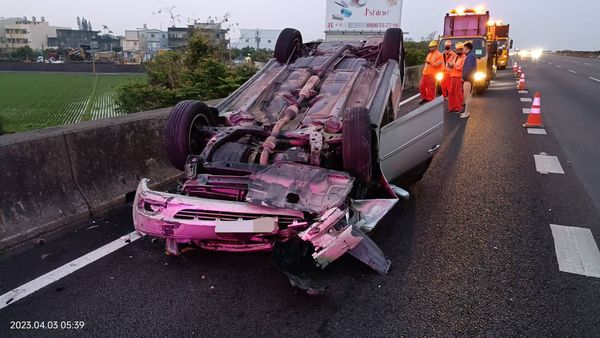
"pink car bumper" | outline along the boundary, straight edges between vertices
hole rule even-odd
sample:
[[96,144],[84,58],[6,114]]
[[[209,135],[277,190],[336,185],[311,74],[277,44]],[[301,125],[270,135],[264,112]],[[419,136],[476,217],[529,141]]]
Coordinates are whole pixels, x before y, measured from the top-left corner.
[[274,239],[284,239],[291,234],[295,234],[308,226],[303,219],[303,213],[299,211],[265,207],[242,202],[237,202],[193,197],[152,191],[147,187],[148,180],[144,179],[139,183],[133,207],[133,218],[135,229],[142,234],[167,239],[167,251],[177,254],[177,243],[188,243],[193,242],[206,249],[225,251],[265,251],[270,250]]

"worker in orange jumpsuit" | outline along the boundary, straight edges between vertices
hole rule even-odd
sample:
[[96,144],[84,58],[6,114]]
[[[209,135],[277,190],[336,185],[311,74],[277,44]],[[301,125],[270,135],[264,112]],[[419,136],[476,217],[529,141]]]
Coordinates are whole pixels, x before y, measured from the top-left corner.
[[426,58],[421,80],[420,85],[420,92],[422,99],[420,103],[421,104],[431,101],[435,98],[436,92],[436,75],[441,72],[443,72],[444,64],[443,56],[437,49],[438,45],[438,41],[431,41],[429,45],[429,52]]
[[449,63],[454,61],[456,54],[452,49],[452,41],[446,40],[444,45],[445,49],[443,53],[442,53],[444,61],[444,70],[443,77],[441,81],[441,87],[443,98],[447,99],[449,95],[449,90],[451,86],[450,75],[451,70],[448,66]]
[[456,44],[456,54],[453,59],[448,62],[448,67],[450,70],[450,86],[449,93],[448,110],[451,112],[461,113],[463,110],[464,101],[463,82],[462,77],[463,67],[466,57],[463,53],[464,44],[460,42]]

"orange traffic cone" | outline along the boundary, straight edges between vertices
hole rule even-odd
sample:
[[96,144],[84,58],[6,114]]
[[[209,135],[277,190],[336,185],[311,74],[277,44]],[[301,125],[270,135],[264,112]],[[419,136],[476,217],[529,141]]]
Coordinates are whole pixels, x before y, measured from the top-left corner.
[[521,73],[521,74],[518,85],[517,84],[517,89],[520,90],[527,90],[527,87],[525,79],[525,73]]
[[525,128],[543,128],[542,122],[541,111],[541,93],[536,91],[535,95],[531,110],[528,116],[527,122],[521,126]]
[[515,75],[516,75],[516,79],[519,79],[523,71],[522,72],[522,67],[520,66],[518,66],[517,71]]
[[516,75],[518,71],[518,66],[517,62],[514,62],[513,69],[513,73],[516,77]]

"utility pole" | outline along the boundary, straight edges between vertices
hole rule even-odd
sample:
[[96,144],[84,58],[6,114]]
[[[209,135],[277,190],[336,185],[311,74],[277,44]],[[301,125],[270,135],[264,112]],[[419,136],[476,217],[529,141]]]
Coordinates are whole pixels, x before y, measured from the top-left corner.
[[256,32],[255,40],[256,42],[256,51],[258,52],[260,48],[260,44],[261,40],[259,29],[257,27]]

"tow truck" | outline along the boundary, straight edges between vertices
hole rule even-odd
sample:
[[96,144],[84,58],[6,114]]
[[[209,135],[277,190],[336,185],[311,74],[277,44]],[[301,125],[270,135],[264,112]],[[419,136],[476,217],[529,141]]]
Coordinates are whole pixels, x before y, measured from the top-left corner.
[[488,33],[488,23],[490,19],[490,13],[481,6],[476,8],[461,8],[453,9],[445,15],[444,24],[444,34],[439,38],[440,42],[439,44],[440,52],[443,52],[444,45],[447,40],[451,41],[453,46],[460,42],[471,42],[473,45],[473,52],[477,59],[477,70],[475,76],[474,90],[479,95],[483,94],[491,82],[496,70],[496,65],[495,65],[497,46],[495,42],[489,40]]
[[513,46],[513,41],[509,37],[509,33],[510,25],[502,23],[502,21],[495,21],[491,20],[488,24],[488,32],[489,40],[496,43],[497,47],[496,61],[496,65],[499,70],[503,70],[507,67],[509,55],[509,50],[511,50]]

